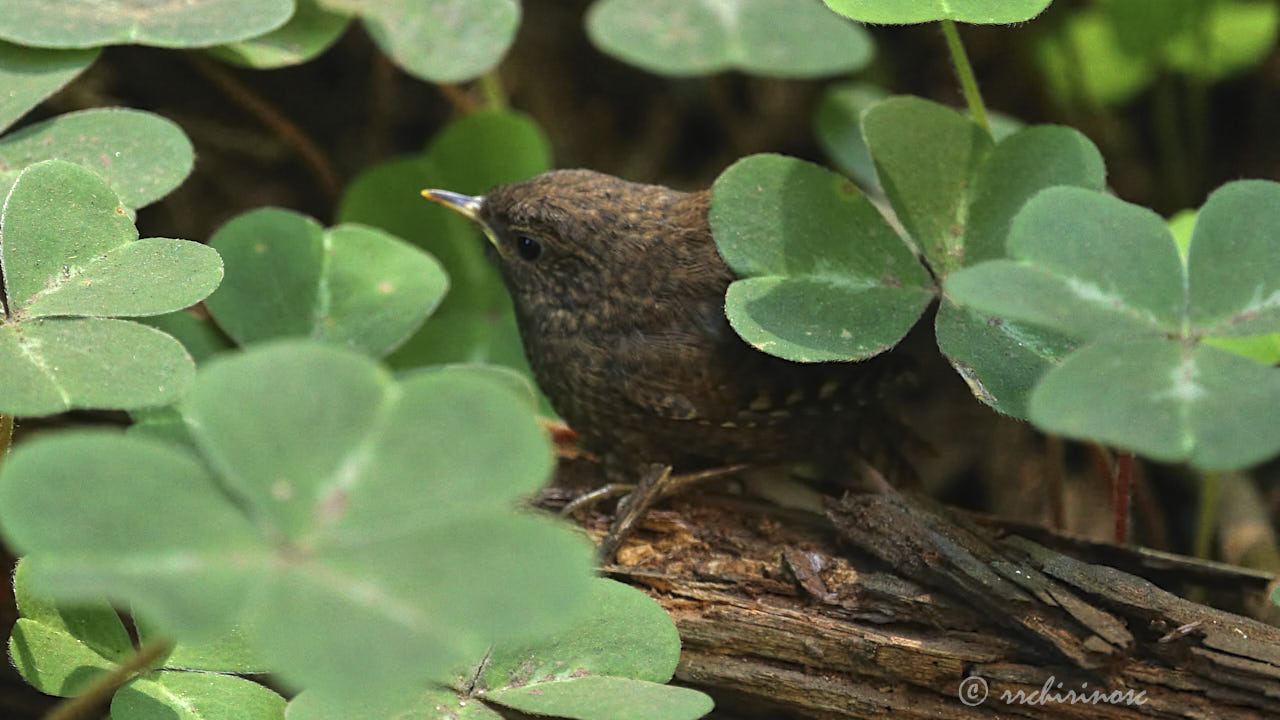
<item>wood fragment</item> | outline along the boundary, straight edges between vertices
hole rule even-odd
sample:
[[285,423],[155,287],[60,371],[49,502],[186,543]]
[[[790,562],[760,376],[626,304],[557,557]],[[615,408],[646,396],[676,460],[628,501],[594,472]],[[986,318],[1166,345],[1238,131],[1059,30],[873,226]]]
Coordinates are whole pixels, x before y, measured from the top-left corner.
[[[1254,720],[1280,717],[1280,631],[1261,622],[1184,600],[1133,574],[1099,564],[1089,555],[1122,556],[1126,567],[1168,573],[1168,566],[1201,567],[1191,560],[1115,547],[1073,558],[987,518],[972,518],[893,495],[855,496],[832,506],[832,521],[724,496],[701,494],[676,498],[643,518],[605,573],[650,592],[673,616],[685,647],[675,680],[713,694],[720,706],[747,717],[862,718],[1059,718],[1065,720],[1209,719]],[[1213,564],[1198,575],[1245,588],[1261,587],[1275,578]],[[980,677],[988,691],[985,701],[974,706],[960,702],[961,682]],[[1055,696],[1069,691],[1106,693],[1117,702],[1072,703]],[[598,538],[607,530],[607,516],[585,517],[584,528]]]

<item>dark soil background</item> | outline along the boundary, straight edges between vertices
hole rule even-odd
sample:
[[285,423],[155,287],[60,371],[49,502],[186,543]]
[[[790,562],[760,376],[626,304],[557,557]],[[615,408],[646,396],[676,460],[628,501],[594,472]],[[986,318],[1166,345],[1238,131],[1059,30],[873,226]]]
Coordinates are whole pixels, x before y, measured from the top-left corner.
[[[23,124],[71,110],[119,105],[154,111],[181,124],[197,149],[196,170],[176,193],[138,214],[141,235],[206,240],[226,220],[249,209],[274,204],[332,221],[337,191],[364,168],[398,154],[417,151],[477,93],[468,86],[440,88],[407,76],[381,56],[356,23],[328,53],[305,65],[274,71],[239,70],[193,53],[134,47],[108,48],[89,71],[26,119]],[[707,187],[726,166],[745,154],[769,150],[825,163],[812,129],[813,112],[828,81],[780,81],[728,73],[697,79],[667,79],[620,63],[592,48],[581,27],[588,0],[524,0],[524,17],[517,42],[499,70],[512,107],[531,114],[549,134],[557,167],[588,167],[635,180],[689,189]],[[1260,66],[1208,89],[1207,131],[1201,143],[1188,135],[1184,162],[1193,170],[1191,182],[1174,183],[1169,159],[1155,139],[1156,103],[1150,90],[1122,107],[1093,112],[1056,106],[1033,63],[1037,36],[1054,30],[1080,1],[1058,0],[1044,17],[1018,28],[964,26],[961,30],[990,108],[1032,123],[1067,123],[1085,132],[1102,150],[1115,194],[1165,214],[1200,205],[1212,188],[1242,177],[1280,179],[1280,53],[1273,52]],[[1065,529],[1104,540],[1110,531],[1108,491],[1083,448],[1048,442],[1024,424],[1000,418],[973,399],[955,373],[937,357],[928,332],[917,333],[906,350],[919,349],[920,387],[912,415],[935,452],[921,462],[925,485],[946,502],[1030,521],[1051,522],[1044,479],[1058,471],[1063,476]],[[963,105],[940,31],[934,26],[871,29],[877,44],[877,61],[857,78],[956,106]],[[1190,551],[1196,499],[1196,479],[1176,469],[1139,464],[1135,486],[1134,541],[1164,550]],[[37,718],[50,701],[30,688],[6,665],[0,673],[0,719]],[[262,100],[286,125],[308,136],[324,157],[307,162],[285,135],[263,123]],[[1280,503],[1273,467],[1254,474],[1266,518],[1274,518]],[[6,635],[16,616],[11,596],[0,598],[0,628]],[[114,421],[112,416],[77,415],[74,420]]]

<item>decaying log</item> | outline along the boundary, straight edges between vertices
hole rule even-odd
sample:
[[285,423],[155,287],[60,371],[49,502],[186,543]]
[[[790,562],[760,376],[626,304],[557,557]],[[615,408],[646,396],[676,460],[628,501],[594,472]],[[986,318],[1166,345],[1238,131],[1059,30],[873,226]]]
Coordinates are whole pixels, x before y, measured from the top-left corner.
[[[1062,554],[1028,532],[1011,532],[988,520],[977,521],[895,495],[856,496],[832,505],[828,519],[720,496],[700,494],[678,498],[649,513],[605,572],[650,592],[674,617],[685,647],[675,680],[711,693],[721,706],[752,715],[818,718],[1225,718],[1255,720],[1280,717],[1280,630],[1254,620],[1184,600],[1131,573]],[[1156,574],[1177,572],[1258,592],[1274,577],[1155,554]],[[1109,548],[1129,569],[1144,568],[1144,554]],[[599,538],[608,524],[604,513],[582,520],[586,530]]]

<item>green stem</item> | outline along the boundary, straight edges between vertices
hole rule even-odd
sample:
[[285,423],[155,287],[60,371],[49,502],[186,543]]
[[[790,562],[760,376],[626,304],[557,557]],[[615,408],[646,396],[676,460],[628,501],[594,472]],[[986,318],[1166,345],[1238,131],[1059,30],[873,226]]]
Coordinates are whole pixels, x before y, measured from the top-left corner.
[[1212,552],[1212,544],[1217,525],[1218,508],[1220,497],[1220,474],[1217,472],[1205,471],[1201,481],[1198,524],[1194,551],[1197,558],[1210,559]]
[[[1202,179],[1208,162],[1210,130],[1209,82],[1202,73],[1192,72],[1186,75],[1187,90],[1186,115],[1186,124],[1188,135],[1188,153],[1191,176]],[[1216,2],[1208,1],[1203,3],[1193,26],[1197,57],[1202,58],[1205,63],[1212,63],[1213,45],[1211,19]]]
[[136,675],[149,669],[152,664],[172,650],[172,642],[162,639],[149,641],[113,670],[100,676],[81,694],[63,701],[56,706],[45,716],[45,720],[72,720],[87,716],[112,697],[117,690]]
[[458,113],[465,115],[475,112],[479,107],[477,103],[468,93],[463,91],[459,86],[445,83],[438,83],[437,87],[441,93],[454,109]]
[[1191,179],[1185,135],[1178,120],[1183,116],[1179,109],[1177,79],[1167,70],[1161,74],[1155,85],[1153,99],[1156,111],[1152,116],[1163,168],[1163,178],[1166,185],[1164,193],[1173,207],[1185,207],[1190,200]]
[[965,97],[975,122],[990,133],[990,124],[985,106],[971,65],[954,21],[945,18],[941,23],[943,32]]
[[1063,102],[1065,112],[1075,115],[1074,121],[1068,124],[1077,127],[1083,127],[1081,112],[1097,116],[1101,114],[1099,104],[1095,102],[1083,76],[1084,61],[1082,60],[1080,49],[1065,25],[1056,29],[1056,38],[1064,58],[1064,80],[1067,88]]
[[494,111],[499,111],[507,109],[507,102],[504,89],[496,67],[480,77],[479,83],[484,102],[484,109]]

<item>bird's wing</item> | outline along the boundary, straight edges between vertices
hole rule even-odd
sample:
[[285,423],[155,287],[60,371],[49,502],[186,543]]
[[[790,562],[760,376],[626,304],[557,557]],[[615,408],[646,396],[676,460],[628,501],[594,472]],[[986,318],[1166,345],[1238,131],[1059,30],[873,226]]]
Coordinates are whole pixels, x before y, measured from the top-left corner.
[[625,399],[646,414],[672,420],[717,420],[732,413],[736,398],[730,385],[732,377],[726,374],[703,338],[677,332],[647,333],[637,331],[618,338],[617,352],[612,355],[614,362],[608,371],[611,381]]

